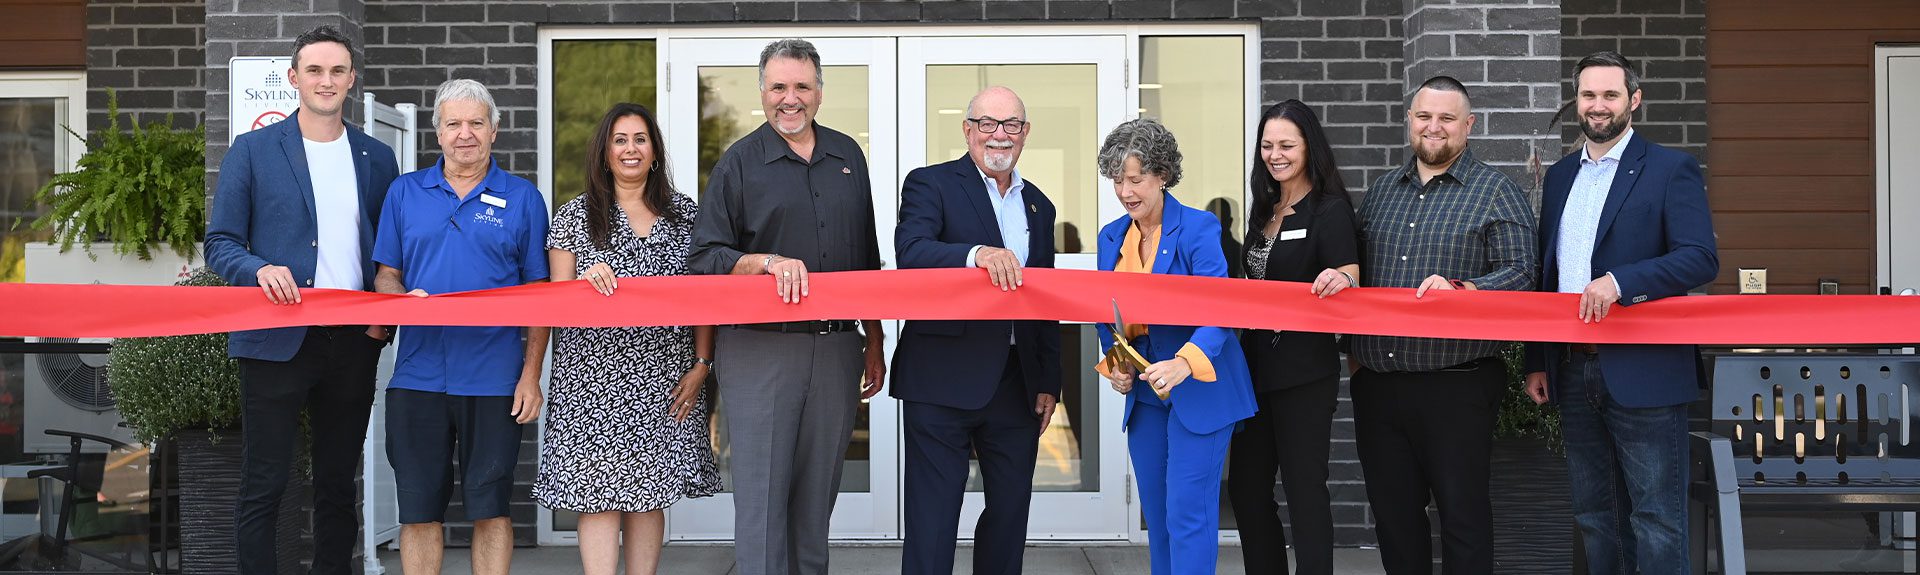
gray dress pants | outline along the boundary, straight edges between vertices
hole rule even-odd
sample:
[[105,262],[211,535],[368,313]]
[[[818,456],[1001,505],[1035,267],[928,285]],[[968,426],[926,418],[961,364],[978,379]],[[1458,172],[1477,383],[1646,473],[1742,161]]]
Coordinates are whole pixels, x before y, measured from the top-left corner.
[[716,375],[728,433],[734,498],[736,572],[745,575],[827,574],[829,521],[840,483],[843,460],[854,423],[864,362],[864,338],[855,331],[826,334],[768,332],[723,326],[716,331]]

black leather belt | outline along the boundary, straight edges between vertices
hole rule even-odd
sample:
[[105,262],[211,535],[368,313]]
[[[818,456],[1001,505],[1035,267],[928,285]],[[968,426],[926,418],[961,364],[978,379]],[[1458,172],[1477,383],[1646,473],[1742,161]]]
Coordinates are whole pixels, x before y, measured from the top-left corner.
[[1573,353],[1578,353],[1590,355],[1597,355],[1598,349],[1596,344],[1588,343],[1568,343],[1568,350]]
[[826,320],[818,321],[777,322],[773,323],[738,324],[734,327],[762,331],[786,333],[810,333],[823,335],[838,332],[852,332],[858,328],[858,322],[851,320]]

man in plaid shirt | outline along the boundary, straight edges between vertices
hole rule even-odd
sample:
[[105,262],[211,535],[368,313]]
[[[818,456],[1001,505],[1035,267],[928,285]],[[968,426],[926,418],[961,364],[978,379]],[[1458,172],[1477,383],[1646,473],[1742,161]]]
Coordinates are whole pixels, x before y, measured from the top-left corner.
[[[1359,364],[1350,383],[1359,451],[1384,567],[1389,574],[1430,574],[1432,553],[1426,507],[1430,498],[1439,508],[1444,574],[1493,572],[1489,475],[1492,428],[1508,375],[1499,353],[1506,342],[1354,335],[1350,355]],[[1407,107],[1407,121],[1413,159],[1372,183],[1360,212],[1365,286],[1416,288],[1415,298],[1436,290],[1529,290],[1536,284],[1535,216],[1526,192],[1507,177],[1477,159],[1467,150],[1467,138],[1475,122],[1466,88],[1452,77],[1438,76],[1424,82]]]

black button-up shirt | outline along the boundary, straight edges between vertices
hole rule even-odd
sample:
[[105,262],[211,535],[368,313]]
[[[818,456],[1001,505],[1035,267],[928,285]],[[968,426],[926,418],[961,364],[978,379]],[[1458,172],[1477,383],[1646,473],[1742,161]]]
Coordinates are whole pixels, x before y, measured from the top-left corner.
[[[1535,215],[1526,192],[1503,174],[1477,160],[1467,151],[1445,172],[1422,184],[1414,159],[1374,181],[1358,214],[1363,246],[1362,282],[1364,286],[1415,288],[1430,274],[1472,282],[1480,290],[1522,291],[1535,289],[1538,264],[1535,254]],[[1454,366],[1481,358],[1498,357],[1505,342],[1494,341],[1372,336],[1354,336],[1351,351],[1361,364],[1375,371],[1426,371]]]
[[881,269],[872,201],[872,188],[864,155],[856,142],[845,134],[814,124],[815,141],[812,159],[801,159],[771,126],[764,124],[729,147],[712,170],[709,183],[700,200],[700,211],[693,230],[689,267],[694,274],[727,274],[746,253],[770,253],[803,261],[811,273]]

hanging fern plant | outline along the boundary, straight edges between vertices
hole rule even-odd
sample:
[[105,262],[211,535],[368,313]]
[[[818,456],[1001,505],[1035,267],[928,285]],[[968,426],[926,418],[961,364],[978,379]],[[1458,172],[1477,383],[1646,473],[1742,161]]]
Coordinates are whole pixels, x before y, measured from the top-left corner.
[[102,240],[111,243],[116,254],[137,256],[140,260],[151,260],[155,248],[161,245],[190,260],[197,256],[197,243],[205,230],[205,126],[188,131],[173,130],[166,122],[156,122],[122,131],[115,92],[108,90],[108,126],[84,139],[69,127],[66,131],[89,145],[75,171],[58,174],[36,192],[35,201],[49,210],[31,224],[34,230],[54,229],[50,244],[57,242],[63,253],[79,242],[90,258],[95,258],[90,243]]

